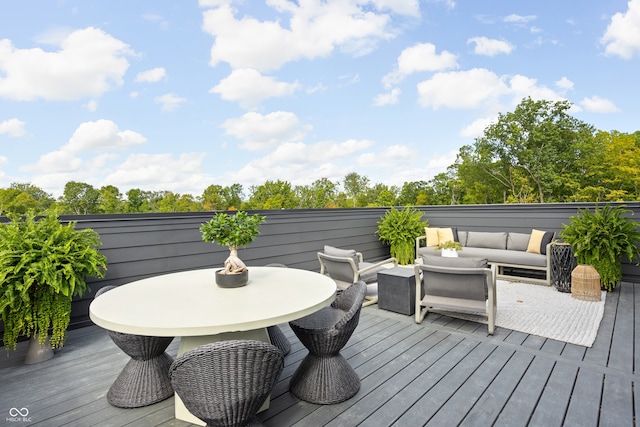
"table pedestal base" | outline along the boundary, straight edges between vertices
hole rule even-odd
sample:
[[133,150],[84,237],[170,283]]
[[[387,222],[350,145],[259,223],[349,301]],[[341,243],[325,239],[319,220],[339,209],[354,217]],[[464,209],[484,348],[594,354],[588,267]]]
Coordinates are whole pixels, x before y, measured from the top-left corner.
[[[266,328],[254,330],[231,332],[205,336],[187,336],[181,337],[178,352],[178,357],[190,350],[202,345],[214,342],[229,340],[252,340],[270,342],[269,336]],[[187,409],[179,396],[175,394],[175,418],[197,425],[204,426],[207,424],[193,415]],[[258,412],[268,409],[269,405],[269,397],[265,402]]]

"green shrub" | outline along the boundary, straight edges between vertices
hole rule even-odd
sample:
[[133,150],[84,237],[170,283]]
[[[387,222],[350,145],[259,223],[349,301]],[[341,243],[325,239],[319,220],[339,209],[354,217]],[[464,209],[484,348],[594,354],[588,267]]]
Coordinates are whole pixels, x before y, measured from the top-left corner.
[[403,210],[399,210],[392,208],[386,212],[377,224],[378,226],[376,233],[381,241],[390,244],[390,255],[395,258],[400,265],[408,265],[413,263],[415,258],[415,239],[419,236],[424,233],[424,228],[428,225],[428,221],[422,221],[423,213],[413,208],[408,207]]
[[632,212],[621,206],[614,207],[607,205],[591,212],[587,209],[579,209],[579,216],[571,216],[569,225],[563,224],[563,229],[560,234],[561,238],[571,246],[578,263],[592,265],[600,275],[602,288],[608,291],[613,290],[622,279],[621,257],[625,256],[631,261],[640,255],[640,250],[636,244],[640,239],[640,231],[638,231],[638,223],[623,215]]

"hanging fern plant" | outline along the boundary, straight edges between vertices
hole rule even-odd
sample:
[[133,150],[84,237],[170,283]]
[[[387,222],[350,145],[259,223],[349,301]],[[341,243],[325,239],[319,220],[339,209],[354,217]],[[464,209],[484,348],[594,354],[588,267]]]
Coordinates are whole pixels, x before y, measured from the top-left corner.
[[621,206],[607,205],[592,212],[587,209],[579,209],[579,215],[571,217],[568,225],[564,224],[561,234],[562,239],[571,246],[578,263],[592,265],[597,271],[601,279],[601,287],[608,291],[612,291],[622,279],[621,257],[626,256],[630,262],[640,255],[640,250],[637,245],[640,240],[640,232],[638,228],[638,223],[623,215],[633,212]]
[[38,219],[32,211],[24,217],[12,216],[9,223],[0,224],[0,310],[4,324],[4,344],[7,350],[16,348],[16,344],[20,335],[37,336],[40,343],[45,344],[51,328],[50,340],[52,348],[58,348],[63,345],[70,320],[72,297],[83,295],[87,288],[86,277],[104,277],[106,269],[106,258],[96,249],[101,244],[98,233],[91,229],[76,230],[74,221],[64,225],[59,222],[55,213]]
[[422,221],[423,213],[413,208],[408,207],[403,210],[399,210],[392,208],[386,211],[385,214],[377,224],[378,226],[376,233],[381,241],[390,244],[390,254],[402,265],[408,265],[414,263],[415,253],[415,239],[423,233],[425,227],[428,226],[428,221]]

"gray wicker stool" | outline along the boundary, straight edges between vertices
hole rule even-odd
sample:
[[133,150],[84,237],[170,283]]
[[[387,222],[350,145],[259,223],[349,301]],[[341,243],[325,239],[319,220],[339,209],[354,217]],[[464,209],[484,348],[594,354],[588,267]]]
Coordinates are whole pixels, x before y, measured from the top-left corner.
[[[267,327],[267,330],[271,343],[280,349],[285,356],[289,353],[291,349],[291,345],[289,341],[281,330],[277,325]],[[271,267],[288,268],[285,264],[277,263],[266,264],[266,267]]]
[[[107,332],[115,344],[126,354],[131,357],[108,391],[106,400],[113,406],[124,408],[135,408],[150,405],[166,399],[173,395],[173,390],[168,373],[173,358],[164,351],[175,337],[157,337],[128,334],[112,331]],[[95,297],[116,287],[114,286],[106,286],[97,291]]]
[[255,415],[271,392],[284,366],[284,356],[278,348],[266,342],[249,340],[230,340],[203,345],[185,353],[174,361],[169,372],[174,389],[186,407],[192,414],[211,426],[233,426],[262,425]]
[[304,346],[309,350],[309,354],[305,357],[293,375],[290,382],[290,391],[299,398],[308,402],[320,404],[332,404],[344,401],[355,395],[360,387],[360,379],[354,370],[340,353],[341,349],[345,346],[358,324],[361,309],[366,293],[366,284],[361,281],[350,286],[340,294],[331,305],[303,318],[290,322],[291,327]]

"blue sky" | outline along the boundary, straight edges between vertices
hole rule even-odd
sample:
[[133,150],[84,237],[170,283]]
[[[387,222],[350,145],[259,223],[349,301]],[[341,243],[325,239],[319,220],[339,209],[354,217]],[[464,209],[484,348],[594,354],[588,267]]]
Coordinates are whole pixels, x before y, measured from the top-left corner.
[[269,180],[285,180],[303,186],[323,177],[338,182],[352,171],[368,177],[372,184],[402,185],[406,181],[428,180],[452,163],[460,147],[473,142],[498,113],[512,111],[523,97],[573,102],[572,115],[605,131],[635,132],[640,129],[640,0],[581,1],[329,0],[249,0],[151,1],[75,0],[41,1],[0,2],[0,188],[15,182],[30,182],[59,197],[67,181],[87,182],[97,188],[113,184],[124,193],[131,188],[199,194],[210,184],[242,184],[245,189]]

